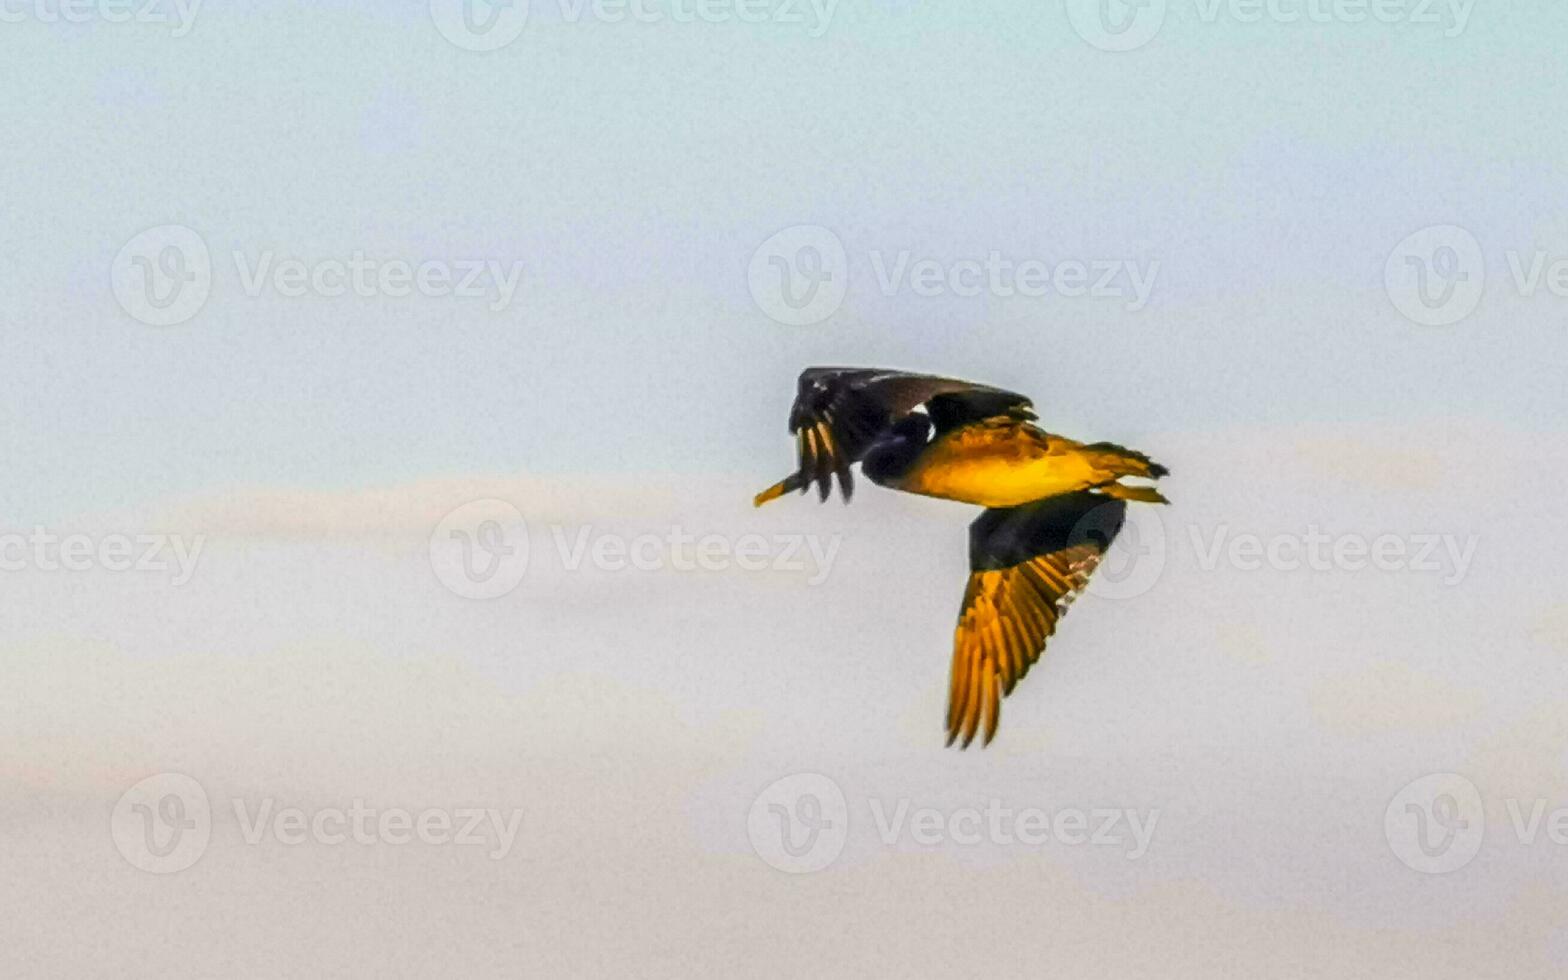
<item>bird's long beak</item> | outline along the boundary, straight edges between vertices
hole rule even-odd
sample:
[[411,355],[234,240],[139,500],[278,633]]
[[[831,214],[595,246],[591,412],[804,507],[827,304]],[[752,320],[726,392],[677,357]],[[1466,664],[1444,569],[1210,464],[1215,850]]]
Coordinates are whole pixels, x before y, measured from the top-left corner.
[[785,481],[781,481],[756,495],[753,502],[755,507],[760,507],[769,502],[782,496],[785,492]]
[[799,473],[788,477],[756,495],[753,502],[755,507],[760,507],[769,502],[780,497],[786,493],[800,488],[803,484]]

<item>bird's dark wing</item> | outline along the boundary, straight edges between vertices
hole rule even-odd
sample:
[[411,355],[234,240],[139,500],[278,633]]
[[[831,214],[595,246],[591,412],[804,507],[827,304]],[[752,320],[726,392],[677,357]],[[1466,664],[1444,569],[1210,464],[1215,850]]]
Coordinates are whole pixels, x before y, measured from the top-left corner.
[[1036,418],[1031,401],[1023,396],[1003,390],[988,388],[977,388],[965,391],[941,393],[930,398],[925,405],[937,434],[987,419],[1004,416],[1020,421],[1031,421]]
[[1031,418],[1030,401],[1022,395],[962,380],[881,369],[816,367],[803,370],[789,418],[789,430],[797,437],[799,465],[797,473],[783,483],[787,489],[805,489],[815,482],[822,500],[828,497],[836,473],[844,499],[849,500],[854,486],[850,466],[861,460],[880,434],[918,407],[925,404],[938,431],[983,417],[1010,413]]
[[985,510],[970,526],[970,558],[971,570],[955,634],[947,723],[948,744],[961,737],[965,748],[983,728],[983,745],[991,742],[998,725],[1001,700],[1040,657],[1066,607],[1080,593],[1123,524],[1126,503],[1089,492],[1077,492],[1013,508]]

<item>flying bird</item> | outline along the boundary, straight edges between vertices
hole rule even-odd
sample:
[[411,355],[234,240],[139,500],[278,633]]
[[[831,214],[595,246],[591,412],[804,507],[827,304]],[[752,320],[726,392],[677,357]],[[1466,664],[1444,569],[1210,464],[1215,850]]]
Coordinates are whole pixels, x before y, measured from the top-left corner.
[[882,369],[815,367],[802,372],[788,424],[797,441],[798,470],[754,498],[757,507],[792,491],[806,492],[814,485],[824,502],[836,483],[846,503],[854,493],[853,465],[873,483],[897,490],[986,507],[969,528],[970,572],[955,632],[946,722],[947,744],[967,747],[981,730],[985,746],[997,732],[1001,701],[1038,660],[1065,609],[1082,590],[1122,526],[1127,502],[1169,503],[1152,485],[1121,483],[1128,478],[1157,479],[1169,471],[1141,453],[1107,442],[1085,444],[1038,429],[1032,402],[1021,394],[963,380]]

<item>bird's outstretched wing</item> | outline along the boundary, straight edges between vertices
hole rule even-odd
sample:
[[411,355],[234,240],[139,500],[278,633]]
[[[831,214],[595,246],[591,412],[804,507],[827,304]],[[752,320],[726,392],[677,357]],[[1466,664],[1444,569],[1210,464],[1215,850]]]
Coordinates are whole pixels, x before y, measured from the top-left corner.
[[789,430],[797,439],[798,471],[757,497],[758,505],[792,490],[804,491],[814,482],[823,501],[828,497],[836,474],[843,498],[848,501],[853,491],[851,465],[861,460],[879,436],[918,407],[925,406],[938,432],[986,417],[1009,414],[1022,419],[1034,418],[1030,400],[1020,394],[956,379],[881,369],[829,367],[812,367],[800,374],[797,395],[789,416]]
[[989,744],[997,729],[1001,700],[1039,659],[1067,606],[1083,588],[1123,524],[1126,504],[1086,490],[1017,507],[985,510],[970,526],[970,575],[956,629],[946,726],[949,746],[960,737],[965,748],[983,728],[983,744]]

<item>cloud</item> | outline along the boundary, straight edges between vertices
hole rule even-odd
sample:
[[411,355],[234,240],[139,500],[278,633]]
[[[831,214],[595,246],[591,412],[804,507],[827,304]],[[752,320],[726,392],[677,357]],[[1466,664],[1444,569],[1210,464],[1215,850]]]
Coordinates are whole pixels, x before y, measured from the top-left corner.
[[[683,481],[670,478],[517,475],[475,476],[427,479],[387,486],[335,489],[316,489],[280,486],[247,486],[201,495],[162,508],[164,522],[203,533],[274,538],[316,538],[340,536],[428,535],[444,516],[459,506],[476,500],[499,499],[513,503],[529,521],[545,522],[642,517],[679,512],[683,496],[711,497],[701,477]],[[737,486],[736,501],[746,500]]]
[[1383,735],[1398,732],[1433,733],[1452,728],[1476,717],[1486,701],[1480,689],[1463,687],[1413,669],[1399,662],[1384,660],[1357,671],[1321,680],[1312,687],[1310,698],[1313,715],[1319,724],[1338,735],[1354,738]]

